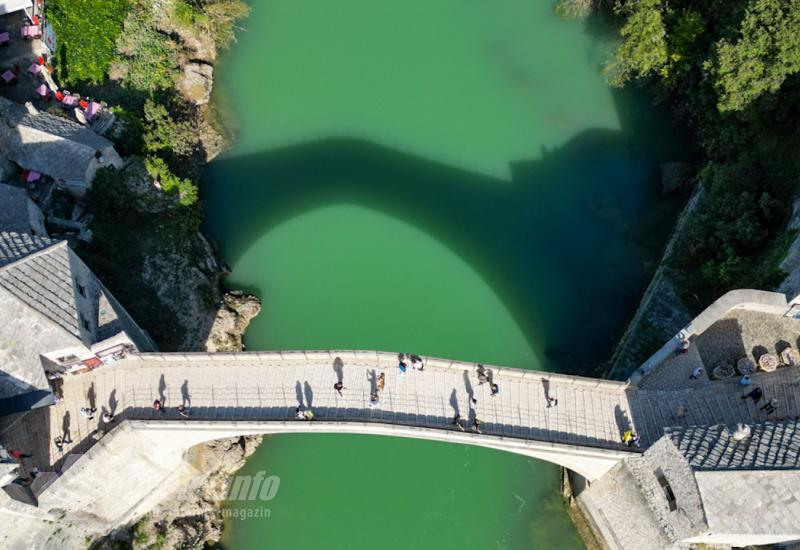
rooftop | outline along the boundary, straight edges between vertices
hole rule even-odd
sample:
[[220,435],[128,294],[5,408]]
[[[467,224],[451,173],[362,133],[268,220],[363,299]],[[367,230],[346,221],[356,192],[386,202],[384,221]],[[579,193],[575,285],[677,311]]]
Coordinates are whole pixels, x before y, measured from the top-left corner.
[[53,115],[45,112],[31,113],[23,106],[0,97],[0,116],[5,120],[0,126],[0,145],[4,145],[9,158],[24,168],[34,170],[57,179],[84,182],[87,178],[87,171],[97,152],[112,148],[112,143],[90,129],[64,117]]
[[800,468],[800,423],[796,419],[784,422],[766,422],[762,424],[752,425],[751,437],[738,445],[732,438],[735,427],[722,425],[710,426],[693,426],[685,428],[666,428],[666,434],[693,470],[704,471],[747,470],[795,470]]

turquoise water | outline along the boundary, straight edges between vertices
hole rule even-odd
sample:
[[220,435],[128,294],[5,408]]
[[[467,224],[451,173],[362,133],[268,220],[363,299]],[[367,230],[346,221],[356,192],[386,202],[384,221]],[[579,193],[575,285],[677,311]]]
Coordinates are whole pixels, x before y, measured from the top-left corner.
[[[248,349],[329,348],[383,349],[574,373],[591,373],[609,354],[650,277],[681,200],[658,195],[657,163],[681,158],[680,135],[665,116],[637,97],[610,91],[600,76],[600,65],[611,44],[602,23],[557,20],[548,1],[510,0],[501,5],[461,0],[409,3],[346,0],[331,2],[256,0],[239,42],[219,68],[217,100],[239,133],[234,149],[210,165],[202,189],[207,226],[232,270],[228,285],[258,293],[265,306],[245,336]],[[549,464],[491,450],[392,438],[294,435],[268,438],[244,469],[281,476],[281,487],[266,519],[227,522],[224,543],[230,548],[578,548],[582,546],[559,500],[557,468]]]

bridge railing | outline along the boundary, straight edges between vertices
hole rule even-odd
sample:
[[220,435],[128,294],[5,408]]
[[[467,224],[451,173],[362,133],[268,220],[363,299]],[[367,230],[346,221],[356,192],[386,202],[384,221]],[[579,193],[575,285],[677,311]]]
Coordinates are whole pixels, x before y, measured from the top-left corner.
[[[455,426],[449,404],[445,398],[421,398],[417,395],[403,396],[387,388],[379,406],[369,407],[317,405],[313,407],[315,418],[310,424],[333,423],[364,425],[378,424],[384,426],[431,429],[444,432],[461,433],[526,442],[535,442],[609,451],[641,452],[637,449],[625,447],[620,440],[603,439],[573,432],[562,431],[554,426],[535,426],[487,419],[481,415],[480,432],[474,432],[468,424],[470,417],[467,411],[463,411],[463,432]],[[220,392],[217,403],[199,390],[194,389],[188,418],[181,417],[175,407],[167,407],[164,412],[156,412],[148,405],[130,405],[130,403],[142,403],[141,395],[131,389],[122,394],[123,407],[119,414],[120,419],[150,421],[185,422],[188,429],[197,423],[224,422],[296,425],[299,432],[305,431],[310,422],[297,419],[295,415],[296,403],[282,402],[280,389],[274,387],[274,394],[263,392],[258,400],[253,400],[253,389],[239,388],[235,395]],[[361,392],[361,402],[369,403],[368,392],[361,390],[347,390]],[[250,406],[232,405],[239,402],[250,402]],[[201,399],[203,404],[195,405]]]
[[[390,352],[359,350],[288,350],[286,351],[269,351],[225,353],[145,353],[128,355],[126,361],[156,361],[163,362],[165,368],[171,364],[200,363],[235,363],[239,365],[291,365],[332,363],[339,358],[344,365],[349,364],[367,365],[379,368],[398,368],[398,353]],[[527,380],[542,380],[560,384],[602,389],[606,391],[623,392],[629,387],[629,383],[609,380],[541,371],[500,366],[483,363],[484,368],[491,370],[498,378],[519,378]],[[425,356],[421,356],[425,368],[441,369],[462,371],[467,370],[471,372],[477,369],[478,363]]]

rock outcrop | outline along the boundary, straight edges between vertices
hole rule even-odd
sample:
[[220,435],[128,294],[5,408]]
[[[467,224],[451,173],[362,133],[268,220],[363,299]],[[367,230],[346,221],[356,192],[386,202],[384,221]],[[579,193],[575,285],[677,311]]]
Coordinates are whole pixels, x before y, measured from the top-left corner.
[[195,105],[206,105],[210,100],[211,94],[213,87],[213,66],[209,64],[193,61],[184,65],[182,74],[177,83],[179,89],[183,96]]
[[211,352],[229,352],[244,351],[244,346],[242,337],[250,322],[261,310],[261,302],[256,296],[237,291],[227,292],[223,297],[223,302],[218,311],[205,345],[206,351]]
[[189,453],[187,460],[199,473],[179,492],[172,495],[134,525],[117,531],[95,542],[92,548],[109,548],[130,547],[135,549],[164,548],[201,548],[210,546],[219,540],[224,523],[220,507],[227,493],[230,476],[244,465],[245,461],[256,449],[262,440],[261,435],[212,441],[194,448]]

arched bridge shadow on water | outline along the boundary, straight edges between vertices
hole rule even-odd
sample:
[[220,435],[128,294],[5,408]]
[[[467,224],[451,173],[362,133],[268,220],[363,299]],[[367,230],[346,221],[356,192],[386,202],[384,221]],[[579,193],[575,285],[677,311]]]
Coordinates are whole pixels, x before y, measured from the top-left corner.
[[[511,182],[469,172],[386,148],[371,142],[349,139],[328,139],[247,156],[219,158],[210,166],[203,189],[208,231],[219,239],[225,258],[234,265],[251,241],[297,216],[328,205],[349,204],[365,207],[408,222],[444,244],[474,268],[497,293],[526,336],[535,334],[547,344],[548,366],[563,372],[588,372],[606,357],[647,283],[683,197],[659,198],[655,177],[655,164],[677,154],[668,147],[653,148],[653,129],[641,121],[631,121],[627,131],[587,130],[559,149],[542,152],[542,159],[511,164]],[[225,239],[235,234],[236,243]]]

